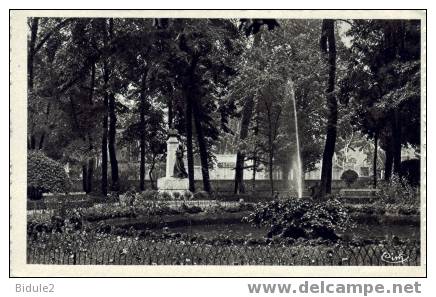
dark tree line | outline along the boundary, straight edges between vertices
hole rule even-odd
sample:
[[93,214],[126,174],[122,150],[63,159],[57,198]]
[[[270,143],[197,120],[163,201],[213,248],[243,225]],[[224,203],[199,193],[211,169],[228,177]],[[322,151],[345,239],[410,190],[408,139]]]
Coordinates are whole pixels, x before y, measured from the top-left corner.
[[[80,165],[84,192],[97,191],[105,195],[110,191],[120,191],[123,176],[118,164],[119,146],[137,144],[139,159],[139,188],[144,191],[147,172],[152,186],[155,167],[164,159],[166,137],[170,129],[176,131],[186,148],[189,189],[195,192],[194,159],[199,156],[204,191],[212,192],[209,171],[215,162],[214,149],[221,139],[230,135],[236,141],[235,193],[244,193],[248,189],[244,182],[244,169],[252,169],[253,191],[257,172],[263,168],[268,170],[272,194],[274,187],[273,171],[280,169],[287,180],[295,151],[295,132],[291,124],[295,116],[290,108],[295,100],[298,117],[304,171],[312,170],[322,155],[320,195],[325,196],[331,192],[333,156],[337,148],[338,118],[351,118],[350,124],[374,141],[374,165],[378,160],[377,147],[384,149],[386,178],[401,171],[401,149],[407,144],[419,147],[420,109],[420,22],[411,20],[345,20],[197,19],[35,18],[28,18],[28,150],[42,150],[50,157]],[[351,26],[344,34],[352,40],[348,47],[339,35],[344,22]],[[237,129],[231,129],[230,121],[240,122]],[[375,187],[377,166],[373,166]]]

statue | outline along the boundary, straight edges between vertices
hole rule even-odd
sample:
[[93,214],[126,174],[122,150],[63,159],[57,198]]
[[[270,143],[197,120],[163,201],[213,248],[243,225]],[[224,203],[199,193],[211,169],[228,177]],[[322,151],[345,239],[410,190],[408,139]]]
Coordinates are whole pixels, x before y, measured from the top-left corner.
[[179,178],[183,179],[188,177],[188,175],[186,171],[184,166],[183,155],[183,148],[181,144],[180,143],[175,153],[176,155],[176,160],[174,164],[173,175],[173,177]]

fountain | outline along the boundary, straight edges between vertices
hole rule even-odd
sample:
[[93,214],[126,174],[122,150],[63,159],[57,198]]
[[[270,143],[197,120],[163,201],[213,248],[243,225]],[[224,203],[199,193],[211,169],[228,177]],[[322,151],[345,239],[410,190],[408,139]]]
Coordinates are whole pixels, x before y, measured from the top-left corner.
[[297,197],[301,198],[303,194],[303,184],[302,186],[303,177],[301,157],[300,146],[298,126],[297,112],[295,95],[293,83],[290,79],[287,84],[289,89],[290,88],[288,92],[290,96],[293,103],[294,123],[294,127],[296,142],[296,152],[292,159],[292,167],[294,172],[293,176],[296,181]]

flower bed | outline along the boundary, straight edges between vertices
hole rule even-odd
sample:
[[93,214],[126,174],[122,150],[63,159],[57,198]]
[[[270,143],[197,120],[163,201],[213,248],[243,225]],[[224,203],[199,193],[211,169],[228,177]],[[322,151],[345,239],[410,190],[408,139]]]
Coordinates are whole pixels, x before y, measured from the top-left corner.
[[416,242],[380,242],[367,244],[362,246],[349,243],[339,243],[308,241],[300,240],[289,243],[272,241],[261,244],[257,242],[207,241],[183,237],[177,238],[150,238],[126,237],[108,234],[76,232],[49,234],[42,233],[34,240],[28,240],[27,253],[27,262],[31,264],[56,264],[89,265],[110,264],[133,265],[394,265],[383,258],[386,253],[397,254],[402,254],[404,260],[400,265],[419,265],[420,259],[420,245]]

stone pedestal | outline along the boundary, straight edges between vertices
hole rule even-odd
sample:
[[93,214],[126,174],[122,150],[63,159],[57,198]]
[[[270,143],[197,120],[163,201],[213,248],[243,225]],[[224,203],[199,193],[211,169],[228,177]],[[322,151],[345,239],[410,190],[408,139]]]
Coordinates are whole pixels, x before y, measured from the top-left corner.
[[174,134],[170,134],[169,138],[167,141],[167,146],[166,169],[166,176],[158,179],[157,184],[158,190],[161,192],[181,192],[189,190],[189,183],[188,178],[182,178],[184,179],[173,177],[174,171],[174,167],[176,160],[176,151],[178,147],[179,143],[177,138]]
[[179,178],[169,177],[158,178],[157,184],[158,190],[161,192],[171,192],[169,193],[176,192],[181,192],[188,191],[189,189],[189,182],[187,178],[181,179]]

